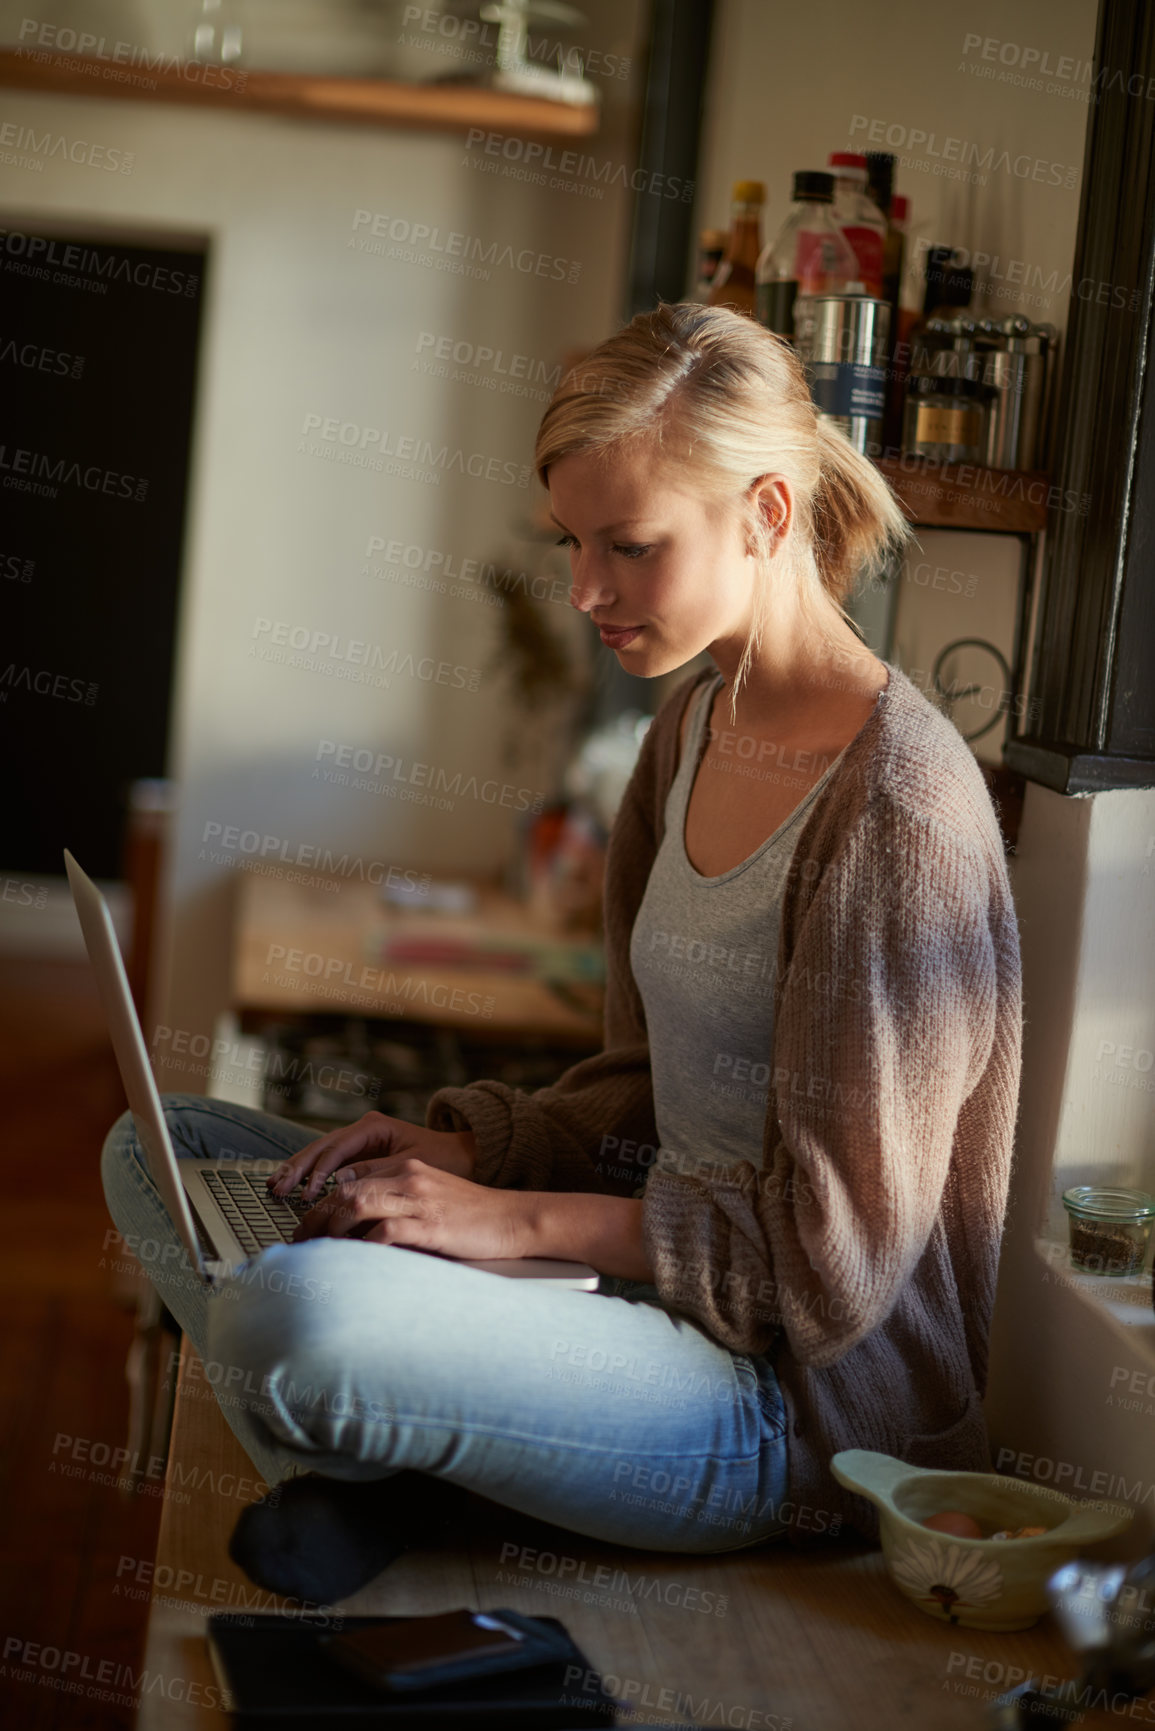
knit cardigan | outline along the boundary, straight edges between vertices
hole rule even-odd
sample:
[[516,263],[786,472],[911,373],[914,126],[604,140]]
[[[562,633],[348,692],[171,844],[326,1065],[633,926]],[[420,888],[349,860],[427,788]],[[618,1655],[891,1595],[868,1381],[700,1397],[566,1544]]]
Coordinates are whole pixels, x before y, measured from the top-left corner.
[[866,1448],[941,1470],[990,1470],[981,1401],[1020,1082],[1022,1019],[1018,931],[998,822],[978,765],[962,737],[897,667],[888,663],[889,689],[845,751],[801,827],[786,879],[780,925],[770,1076],[761,1159],[715,1168],[706,1161],[653,1165],[657,1139],[644,1008],[629,963],[630,935],[664,828],[666,798],[678,764],[680,719],[700,679],[684,681],[651,724],[614,825],[607,856],[605,1049],[531,1095],[492,1081],[440,1090],[429,1104],[428,1125],[474,1131],[478,1182],[509,1188],[638,1193],[644,1182],[642,1234],[661,1300],[731,1350],[770,1358],[786,1404],[789,1498],[780,1515],[795,1543],[849,1525],[870,1537],[878,1532],[874,1507],[833,1480],[829,1457],[843,1448]]

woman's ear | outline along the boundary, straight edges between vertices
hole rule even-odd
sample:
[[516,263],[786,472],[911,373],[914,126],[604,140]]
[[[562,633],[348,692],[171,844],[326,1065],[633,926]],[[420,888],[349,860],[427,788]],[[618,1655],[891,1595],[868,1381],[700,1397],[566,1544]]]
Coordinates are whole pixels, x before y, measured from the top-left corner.
[[793,493],[789,481],[781,475],[762,476],[757,486],[757,503],[765,528],[775,544],[788,535],[793,519]]

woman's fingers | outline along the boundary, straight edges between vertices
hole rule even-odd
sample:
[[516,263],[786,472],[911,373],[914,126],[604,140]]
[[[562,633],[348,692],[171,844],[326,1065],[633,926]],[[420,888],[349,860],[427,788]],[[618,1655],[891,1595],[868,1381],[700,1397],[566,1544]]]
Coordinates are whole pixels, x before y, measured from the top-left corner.
[[284,1195],[303,1182],[307,1199],[318,1193],[331,1173],[373,1150],[387,1151],[392,1135],[391,1121],[383,1115],[370,1113],[355,1123],[328,1133],[291,1157],[269,1178],[268,1185],[275,1194]]
[[321,1199],[300,1222],[294,1234],[295,1241],[320,1236],[345,1237],[369,1224],[394,1215],[417,1214],[423,1206],[418,1199],[404,1194],[379,1178],[340,1182],[335,1190]]

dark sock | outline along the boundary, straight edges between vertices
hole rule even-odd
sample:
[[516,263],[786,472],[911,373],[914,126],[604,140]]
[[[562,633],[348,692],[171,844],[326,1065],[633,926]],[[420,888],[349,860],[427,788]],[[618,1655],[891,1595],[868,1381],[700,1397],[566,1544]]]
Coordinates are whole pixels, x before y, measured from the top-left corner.
[[229,1543],[229,1556],[257,1585],[280,1595],[325,1605],[347,1597],[387,1568],[405,1549],[443,1528],[451,1514],[447,1507],[456,1488],[406,1470],[377,1481],[347,1481],[307,1474],[280,1482],[264,1499],[242,1510]]

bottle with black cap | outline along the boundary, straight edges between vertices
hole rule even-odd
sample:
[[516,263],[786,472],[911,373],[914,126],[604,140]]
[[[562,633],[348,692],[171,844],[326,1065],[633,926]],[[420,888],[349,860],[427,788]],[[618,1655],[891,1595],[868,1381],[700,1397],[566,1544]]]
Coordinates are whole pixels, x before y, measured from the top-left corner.
[[776,238],[761,251],[756,270],[756,312],[760,323],[803,348],[810,321],[806,305],[817,295],[843,294],[859,277],[856,256],[833,217],[834,177],[827,172],[801,171],[793,175],[792,207]]
[[955,263],[954,249],[946,246],[933,246],[927,252],[926,279],[922,318],[911,328],[908,339],[910,375],[935,374],[942,376],[976,376],[969,363],[978,316],[972,310],[973,270]]

